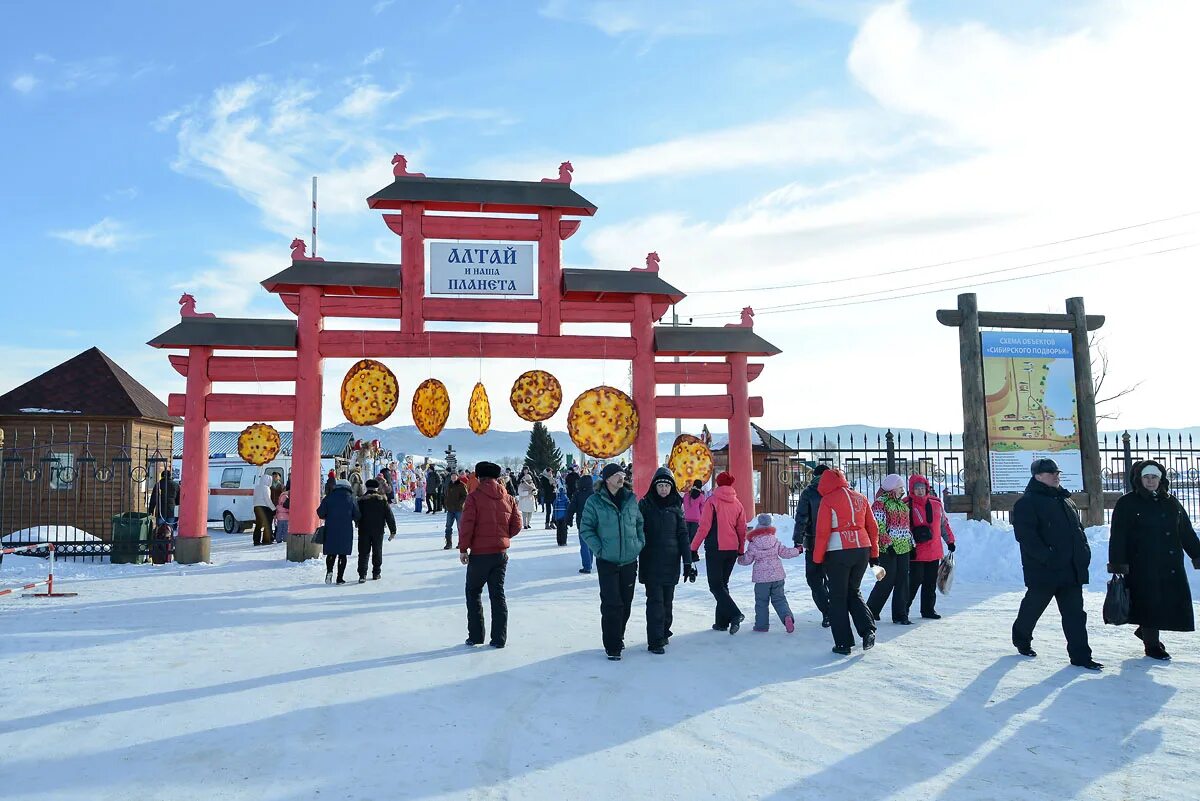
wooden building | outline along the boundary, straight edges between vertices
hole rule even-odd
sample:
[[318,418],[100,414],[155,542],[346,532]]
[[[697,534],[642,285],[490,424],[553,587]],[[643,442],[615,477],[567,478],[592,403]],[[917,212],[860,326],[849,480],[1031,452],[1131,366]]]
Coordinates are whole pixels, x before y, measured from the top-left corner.
[[[754,506],[757,512],[787,515],[789,511],[789,500],[788,495],[792,478],[791,461],[798,456],[799,452],[756,424],[750,423],[752,439],[753,484],[756,496]],[[728,469],[728,444],[713,450],[715,470],[719,472]]]
[[111,538],[111,516],[127,511],[144,511],[157,473],[170,466],[173,428],[183,422],[169,414],[165,404],[97,348],[92,348],[0,396],[0,433],[3,439],[0,460],[0,538],[41,525],[62,527],[57,533],[64,541],[89,541],[85,536],[73,537],[68,527],[108,542]]

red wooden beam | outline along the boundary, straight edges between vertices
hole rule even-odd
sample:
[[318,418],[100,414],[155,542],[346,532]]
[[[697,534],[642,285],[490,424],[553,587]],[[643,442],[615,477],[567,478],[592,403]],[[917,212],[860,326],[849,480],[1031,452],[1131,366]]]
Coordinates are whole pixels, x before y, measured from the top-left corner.
[[181,393],[170,393],[168,396],[168,401],[167,405],[169,414],[176,417],[184,417],[186,409],[186,395]]
[[596,303],[584,301],[569,301],[563,300],[561,306],[562,322],[582,323],[592,322],[630,323],[633,319],[633,307],[632,302]]
[[561,240],[565,240],[571,237],[577,231],[580,226],[580,220],[560,220],[559,225],[559,235]]
[[296,409],[296,397],[292,395],[258,395],[223,393],[211,393],[205,401],[206,419],[210,422],[246,422],[271,421],[291,421],[295,419]]
[[[208,361],[209,380],[214,381],[248,382],[253,381],[295,381],[297,369],[295,357],[219,357],[213,356]],[[187,377],[189,356],[170,355],[169,360],[179,374]]]
[[[660,419],[729,419],[733,412],[733,404],[730,395],[716,395],[666,396],[658,395],[656,399],[656,416]],[[750,417],[762,417],[764,407],[762,397],[749,397]]]
[[402,332],[325,330],[320,334],[320,354],[327,358],[361,358],[366,357],[411,358],[536,358],[559,359],[603,359],[630,360],[635,352],[634,340],[626,337],[578,336],[541,336],[529,334],[436,332],[408,334]]
[[542,225],[539,219],[445,216],[427,215],[422,218],[422,230],[425,237],[433,239],[470,239],[516,241],[536,241],[541,237]]
[[499,300],[444,298],[429,298],[424,300],[424,315],[426,320],[465,322],[538,322],[541,316],[541,300]]
[[[731,366],[725,362],[683,362],[677,363],[660,361],[655,364],[655,380],[657,384],[728,384],[732,377]],[[763,370],[763,364],[749,364],[747,370],[749,382],[755,380]]]

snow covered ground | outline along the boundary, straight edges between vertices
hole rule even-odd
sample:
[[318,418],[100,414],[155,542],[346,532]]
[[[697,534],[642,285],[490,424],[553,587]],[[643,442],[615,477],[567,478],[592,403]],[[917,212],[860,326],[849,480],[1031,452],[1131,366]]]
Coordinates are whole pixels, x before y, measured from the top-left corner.
[[[321,564],[287,564],[280,546],[253,549],[248,535],[214,534],[213,566],[60,564],[57,578],[76,599],[0,599],[0,797],[7,799],[482,799],[941,799],[953,801],[996,799],[1192,799],[1200,782],[1195,744],[1200,740],[1200,636],[1168,634],[1169,666],[1145,659],[1129,630],[1101,625],[1105,529],[1093,529],[1093,582],[1087,600],[1093,649],[1107,669],[1096,675],[1068,666],[1056,611],[1049,609],[1037,632],[1038,659],[1019,658],[1009,644],[1009,627],[1021,594],[1010,532],[960,522],[959,572],[951,595],[938,598],[944,619],[903,627],[882,623],[876,649],[839,659],[807,596],[801,559],[789,562],[789,596],[800,622],[791,636],[775,620],[768,634],[711,632],[712,603],[703,580],[678,588],[673,639],[665,657],[646,652],[641,589],[631,618],[624,661],[607,662],[601,651],[596,576],[579,575],[576,547],[557,548],[551,531],[528,530],[515,541],[508,573],[510,632],[506,650],[464,647],[463,568],[441,546],[440,519],[404,512],[398,539],[387,544],[382,581],[326,587]],[[45,574],[43,560],[8,557],[0,567],[0,587]],[[736,569],[735,598],[752,614],[749,568]]]

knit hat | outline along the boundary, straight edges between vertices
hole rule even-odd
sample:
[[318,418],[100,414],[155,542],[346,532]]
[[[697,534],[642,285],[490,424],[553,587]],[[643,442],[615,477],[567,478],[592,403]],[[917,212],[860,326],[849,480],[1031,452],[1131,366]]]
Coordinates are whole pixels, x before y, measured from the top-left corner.
[[380,485],[379,481],[373,478],[369,479],[365,482],[365,487],[370,490],[378,489]]
[[761,513],[756,516],[755,523],[755,527],[762,528],[771,527],[773,524],[773,520],[771,514],[765,513]]
[[735,480],[731,474],[725,471],[723,471],[716,476],[716,484],[718,487],[725,486],[730,486],[734,484]]
[[1156,464],[1147,464],[1142,469],[1140,473],[1141,477],[1151,476],[1162,477],[1162,472]]
[[481,461],[476,464],[475,469],[476,476],[481,479],[487,478],[498,479],[501,474],[501,469],[499,465],[485,461]]
[[896,474],[887,474],[882,480],[879,488],[886,492],[889,492],[904,488],[904,481],[900,475]]
[[623,470],[618,464],[610,463],[605,466],[601,472],[601,480],[606,481],[613,476],[619,473],[623,473]]
[[826,470],[830,469],[830,465],[822,463],[814,467],[812,471],[812,476],[819,476],[823,474]]

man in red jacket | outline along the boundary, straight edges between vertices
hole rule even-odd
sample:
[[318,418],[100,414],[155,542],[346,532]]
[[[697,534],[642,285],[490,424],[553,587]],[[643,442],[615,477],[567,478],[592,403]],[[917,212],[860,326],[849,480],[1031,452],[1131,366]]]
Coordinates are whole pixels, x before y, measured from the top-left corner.
[[479,462],[474,470],[480,485],[467,496],[459,526],[460,563],[467,566],[466,583],[466,597],[468,632],[467,646],[483,645],[485,625],[481,598],[483,587],[487,585],[492,615],[491,647],[501,648],[505,646],[507,634],[507,610],[504,585],[510,539],[522,530],[521,516],[514,501],[498,482],[501,472],[499,465],[488,462]]
[[829,469],[824,472],[818,483],[818,490],[822,497],[818,510],[813,558],[815,563],[823,565],[829,588],[829,616],[834,642],[833,653],[849,655],[854,643],[850,623],[851,615],[865,652],[875,645],[875,628],[873,616],[862,598],[860,585],[868,565],[877,565],[879,554],[879,531],[869,501],[861,494],[851,489],[841,469]]

